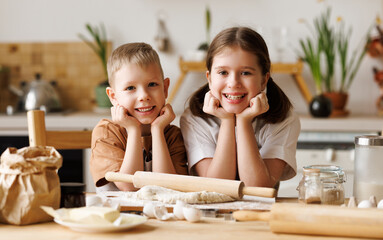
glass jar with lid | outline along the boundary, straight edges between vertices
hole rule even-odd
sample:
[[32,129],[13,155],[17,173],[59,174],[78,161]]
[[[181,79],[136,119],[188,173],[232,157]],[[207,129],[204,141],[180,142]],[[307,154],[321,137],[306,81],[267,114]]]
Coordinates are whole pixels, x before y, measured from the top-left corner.
[[321,194],[320,196],[321,204],[340,205],[344,203],[344,183],[346,180],[346,176],[342,168],[338,166],[330,165],[310,165],[303,168],[304,173],[308,171],[313,170],[319,171],[319,175],[321,188]]
[[383,166],[383,136],[372,135],[356,136],[355,139],[355,153],[354,170],[355,174],[354,181],[354,187],[353,192],[355,197],[360,201],[369,199],[371,195],[375,196],[377,201],[383,200],[383,176],[382,172]]

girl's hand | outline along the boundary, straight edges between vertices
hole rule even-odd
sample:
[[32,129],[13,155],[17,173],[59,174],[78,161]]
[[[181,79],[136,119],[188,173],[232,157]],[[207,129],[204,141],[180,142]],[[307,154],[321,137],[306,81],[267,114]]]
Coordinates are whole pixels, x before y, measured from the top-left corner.
[[159,115],[152,123],[152,128],[158,128],[162,130],[168,125],[175,119],[175,114],[170,104],[166,104],[161,110]]
[[141,124],[137,119],[129,115],[126,109],[123,107],[119,105],[111,107],[111,111],[112,121],[117,124],[127,129],[128,133],[130,129],[135,128],[140,128]]
[[234,116],[234,114],[226,112],[220,105],[220,104],[219,100],[212,95],[210,91],[205,94],[205,96],[203,110],[204,112],[212,115],[219,118],[220,119],[226,119],[230,118]]
[[269,106],[267,97],[265,91],[264,93],[263,91],[250,100],[250,105],[240,113],[238,114],[237,115],[237,119],[240,119],[252,121],[255,117],[264,113],[268,111],[269,110]]

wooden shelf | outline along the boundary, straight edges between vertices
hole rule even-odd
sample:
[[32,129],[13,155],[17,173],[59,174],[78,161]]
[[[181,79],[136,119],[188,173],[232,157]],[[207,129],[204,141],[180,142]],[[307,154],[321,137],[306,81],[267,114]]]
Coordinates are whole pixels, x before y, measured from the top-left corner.
[[[271,72],[273,73],[290,74],[295,81],[299,90],[307,103],[310,103],[312,96],[301,74],[303,69],[303,62],[299,61],[295,63],[276,63],[272,64],[271,68]],[[176,95],[186,76],[190,72],[206,72],[206,67],[204,61],[184,61],[180,56],[179,61],[180,75],[177,80],[169,96],[168,101],[170,103],[173,101]]]

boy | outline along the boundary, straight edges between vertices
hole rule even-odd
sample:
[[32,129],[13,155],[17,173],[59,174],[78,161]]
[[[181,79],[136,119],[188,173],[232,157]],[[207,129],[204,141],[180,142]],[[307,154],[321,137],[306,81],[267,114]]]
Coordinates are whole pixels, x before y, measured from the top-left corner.
[[149,171],[167,173],[188,174],[186,153],[182,136],[179,128],[169,124],[174,120],[175,116],[171,106],[165,103],[168,94],[169,78],[164,79],[163,73],[158,54],[150,45],[143,43],[128,43],[114,50],[107,63],[109,83],[110,87],[105,90],[113,106],[111,110],[112,120],[102,119],[93,130],[92,137],[92,153],[90,163],[90,168],[92,176],[98,191],[113,190],[131,191],[136,190],[131,183],[118,182],[112,183],[107,181],[104,177],[106,172],[113,171],[122,173],[133,174],[137,171]]

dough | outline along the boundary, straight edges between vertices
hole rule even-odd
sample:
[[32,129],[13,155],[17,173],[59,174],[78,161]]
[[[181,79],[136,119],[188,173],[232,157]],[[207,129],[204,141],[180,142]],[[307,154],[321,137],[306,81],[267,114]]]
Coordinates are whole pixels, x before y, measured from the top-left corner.
[[164,203],[174,204],[177,200],[181,200],[187,203],[192,204],[216,203],[229,202],[235,201],[234,199],[227,195],[215,192],[209,192],[205,191],[197,192],[182,192],[158,186],[145,186],[136,192],[127,192],[125,197],[134,199],[145,200],[160,201]]

